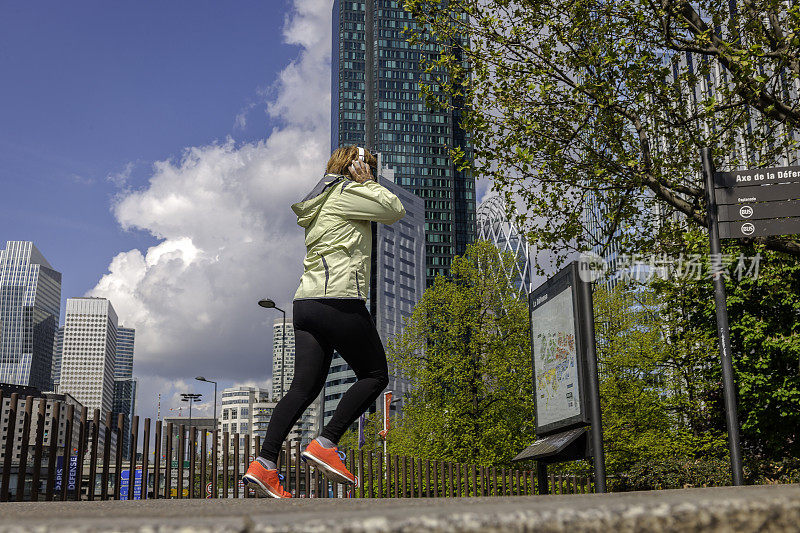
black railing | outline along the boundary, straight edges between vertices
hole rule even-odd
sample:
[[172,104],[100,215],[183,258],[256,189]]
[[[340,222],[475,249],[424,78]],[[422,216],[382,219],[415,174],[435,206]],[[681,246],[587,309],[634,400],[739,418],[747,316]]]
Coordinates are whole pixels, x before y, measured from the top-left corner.
[[[8,425],[0,436],[3,447],[2,471],[0,475],[0,501],[85,500],[183,498],[249,498],[255,495],[239,481],[260,446],[260,438],[201,428],[157,421],[151,435],[151,420],[145,417],[140,435],[138,415],[131,420],[129,455],[123,458],[123,414],[113,420],[111,412],[102,417],[97,408],[90,419],[88,409],[40,398],[34,417],[35,398],[27,395],[21,417],[18,409],[20,397],[15,393],[10,396],[7,415]],[[300,441],[284,444],[279,456],[278,467],[284,478],[284,488],[296,497],[413,498],[528,495],[539,493],[535,472],[431,460],[363,450],[345,450],[348,468],[361,479],[357,488],[329,481],[315,468],[300,459]],[[558,494],[592,492],[592,481],[587,477],[550,475],[548,492]],[[0,406],[4,406],[3,393],[0,389]],[[53,404],[47,416],[47,402]]]

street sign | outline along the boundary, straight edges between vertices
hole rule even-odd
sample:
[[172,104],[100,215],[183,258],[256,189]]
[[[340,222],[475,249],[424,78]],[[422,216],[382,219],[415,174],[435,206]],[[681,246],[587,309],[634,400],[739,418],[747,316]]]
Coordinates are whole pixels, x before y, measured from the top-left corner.
[[[129,500],[129,483],[130,471],[126,469],[121,471],[120,478],[120,500]],[[138,500],[142,499],[142,469],[136,469],[134,475],[133,500]]]
[[785,218],[747,221],[742,220],[727,222],[720,221],[719,226],[719,238],[734,238],[753,237],[775,235],[790,235],[800,233],[800,217],[794,217],[792,218]]
[[[69,462],[67,476],[67,488],[70,492],[75,490],[77,473],[78,460],[78,456],[71,456]],[[56,474],[54,488],[56,492],[61,491],[64,471],[64,456],[57,456],[56,461]]]
[[206,486],[206,493],[208,498],[210,498],[212,494],[212,483],[210,482],[208,482]]
[[790,166],[787,167],[761,168],[727,172],[719,171],[715,172],[714,179],[715,187],[729,187],[746,186],[770,184],[796,182],[800,182],[800,166]]
[[781,201],[762,202],[758,203],[754,202],[745,202],[738,204],[719,206],[719,221],[723,222],[745,220],[759,220],[789,217],[796,217],[800,216],[800,200],[785,200]]
[[782,184],[747,186],[716,188],[716,200],[719,205],[740,204],[751,204],[757,202],[770,202],[791,199],[800,199],[800,183],[782,183]]
[[741,238],[780,235],[800,234],[800,166],[756,169],[728,172],[713,172],[713,182],[714,186],[712,203],[718,204],[716,216],[719,223],[719,238]]

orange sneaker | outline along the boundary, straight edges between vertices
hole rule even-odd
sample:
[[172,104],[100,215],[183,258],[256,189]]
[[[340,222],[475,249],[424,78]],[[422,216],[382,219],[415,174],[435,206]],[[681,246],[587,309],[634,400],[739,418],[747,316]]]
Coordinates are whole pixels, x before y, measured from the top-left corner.
[[281,484],[281,480],[285,477],[281,475],[275,469],[269,470],[255,459],[249,466],[247,472],[243,475],[242,479],[245,485],[251,485],[260,496],[276,498],[292,498],[292,494],[284,490]]
[[352,474],[346,467],[343,461],[346,459],[344,452],[339,452],[336,447],[330,448],[323,448],[316,440],[312,440],[307,447],[301,454],[303,459],[311,461],[325,473],[331,480],[342,483],[352,484],[357,487],[359,482],[358,477]]

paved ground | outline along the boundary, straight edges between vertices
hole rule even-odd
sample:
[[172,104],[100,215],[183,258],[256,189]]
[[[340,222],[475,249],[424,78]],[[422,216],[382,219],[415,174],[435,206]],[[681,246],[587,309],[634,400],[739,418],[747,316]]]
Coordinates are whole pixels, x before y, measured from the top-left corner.
[[56,502],[0,504],[0,532],[139,531],[289,532],[302,531],[326,533],[347,532],[478,532],[677,531],[800,531],[800,484],[736,488],[693,489],[600,495],[540,496],[491,498],[348,500],[313,499],[283,500],[158,500],[143,502]]

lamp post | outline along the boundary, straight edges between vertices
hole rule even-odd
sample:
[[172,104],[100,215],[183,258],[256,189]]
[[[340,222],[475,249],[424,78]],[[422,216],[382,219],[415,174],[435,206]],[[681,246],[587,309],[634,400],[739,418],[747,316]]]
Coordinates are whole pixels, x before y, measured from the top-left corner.
[[192,405],[193,403],[201,401],[202,394],[192,393],[182,393],[182,402],[189,402],[189,427],[193,426],[192,425]]
[[270,299],[263,299],[258,302],[258,305],[264,308],[273,308],[279,311],[283,314],[283,321],[282,338],[281,379],[280,395],[281,399],[285,393],[284,387],[285,383],[284,377],[285,373],[285,352],[286,330],[286,312],[276,306],[274,301]]
[[216,414],[217,410],[217,381],[209,380],[202,376],[195,377],[196,380],[211,383],[213,383],[214,387],[214,404],[213,409],[214,425],[214,429],[218,428],[217,427],[217,418]]

